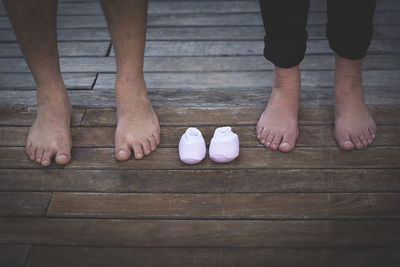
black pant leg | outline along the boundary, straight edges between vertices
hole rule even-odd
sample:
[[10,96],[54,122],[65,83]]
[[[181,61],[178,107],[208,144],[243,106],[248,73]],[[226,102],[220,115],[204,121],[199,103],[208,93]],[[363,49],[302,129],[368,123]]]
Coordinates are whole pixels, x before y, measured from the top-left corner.
[[361,59],[366,56],[368,49],[370,45],[373,33],[373,18],[376,2],[376,0],[328,0],[328,21],[326,27],[326,31],[331,49],[338,55],[348,59]]
[[306,29],[309,5],[309,0],[259,0],[265,31],[266,32],[264,54],[265,58],[269,60],[278,67],[287,68],[295,66],[303,60],[306,48],[307,33]]

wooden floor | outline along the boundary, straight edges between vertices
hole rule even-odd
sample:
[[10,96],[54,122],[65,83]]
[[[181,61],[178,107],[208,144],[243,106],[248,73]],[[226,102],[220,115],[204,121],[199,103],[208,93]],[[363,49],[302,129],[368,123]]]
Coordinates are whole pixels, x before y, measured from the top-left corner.
[[[58,30],[61,67],[74,108],[72,124],[73,161],[65,167],[55,165],[45,168],[29,161],[24,151],[25,140],[35,115],[35,85],[18,47],[4,8],[0,7],[0,266],[366,266],[400,266],[400,3],[396,0],[379,0],[376,13],[374,39],[364,66],[365,97],[378,127],[378,137],[370,147],[361,151],[344,152],[337,147],[333,137],[332,85],[334,58],[325,39],[326,1],[313,0],[310,7],[307,55],[301,66],[303,82],[300,117],[300,136],[294,151],[287,154],[264,149],[255,138],[255,125],[268,99],[271,88],[273,66],[262,57],[263,29],[257,1],[150,1],[145,66],[145,73],[150,97],[160,118],[162,129],[161,146],[155,153],[141,161],[116,162],[113,151],[113,136],[116,122],[113,88],[115,65],[112,46],[100,5],[97,1],[65,0],[59,3]],[[207,159],[197,166],[185,166],[178,159],[177,142],[188,126],[198,126],[208,143],[214,130],[221,125],[231,125],[240,138],[241,148],[239,158],[230,164],[219,165]]]

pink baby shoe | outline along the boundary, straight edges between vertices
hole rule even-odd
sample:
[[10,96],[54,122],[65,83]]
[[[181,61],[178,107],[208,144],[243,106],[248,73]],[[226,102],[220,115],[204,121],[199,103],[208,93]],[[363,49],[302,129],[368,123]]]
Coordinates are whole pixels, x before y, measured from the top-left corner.
[[187,129],[185,133],[182,136],[179,143],[179,155],[181,161],[187,164],[196,164],[202,161],[206,154],[206,145],[203,137],[200,131],[196,128],[190,128]]
[[218,163],[226,163],[232,161],[239,156],[239,140],[238,135],[232,132],[231,127],[226,127],[221,127],[216,129],[213,137],[210,144],[209,151],[210,158],[214,161]]

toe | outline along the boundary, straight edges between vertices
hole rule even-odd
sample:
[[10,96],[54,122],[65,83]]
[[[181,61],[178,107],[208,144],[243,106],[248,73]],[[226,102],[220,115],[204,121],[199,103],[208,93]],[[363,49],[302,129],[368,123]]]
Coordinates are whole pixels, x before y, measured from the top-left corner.
[[373,140],[373,139],[368,129],[367,131],[363,131],[363,134],[368,143],[368,144],[372,144]]
[[376,131],[377,131],[376,125],[372,125],[369,129],[370,134],[373,140],[374,138],[375,140],[376,135]]
[[28,153],[30,160],[35,160],[36,158],[36,152],[37,148],[36,147],[32,145],[30,148],[29,152]]
[[53,155],[53,150],[50,148],[45,148],[44,151],[41,163],[44,166],[49,166],[51,162],[51,158]]
[[361,133],[359,135],[359,139],[362,143],[364,148],[365,147],[369,145],[367,144],[369,144],[367,138],[363,135],[365,134]]
[[142,147],[140,143],[135,143],[134,145],[133,143],[133,147],[134,155],[135,159],[143,159],[143,152]]
[[264,145],[269,148],[270,148],[272,142],[275,136],[275,135],[276,134],[271,131],[270,130],[265,140]]
[[115,155],[117,160],[120,161],[124,161],[129,159],[131,155],[131,151],[129,147],[127,145],[123,147],[121,146],[115,148]]
[[62,144],[55,150],[57,151],[55,159],[56,163],[62,165],[66,165],[71,159],[71,151],[70,147],[66,144]]
[[142,144],[142,146],[144,154],[144,155],[148,156],[147,155],[151,154],[151,150],[152,152],[150,144],[148,140],[144,140],[141,144]]
[[361,141],[357,135],[353,135],[352,137],[351,135],[351,139],[353,143],[357,149],[362,149],[363,147],[363,145]]
[[36,151],[36,157],[35,155],[36,162],[40,164],[43,156],[44,149],[42,148],[38,148]]
[[270,132],[270,130],[265,128],[264,127],[262,133],[261,131],[260,142],[264,144]]
[[160,134],[158,133],[159,134],[156,133],[151,136],[156,140],[157,147],[160,143]]
[[150,144],[151,151],[155,151],[157,147],[157,139],[156,141],[155,137],[152,136],[148,138],[148,140]]
[[280,150],[284,152],[288,152],[292,150],[294,148],[296,140],[296,137],[294,135],[288,134],[283,136],[283,139],[279,147]]
[[347,151],[354,149],[355,145],[354,144],[351,140],[350,136],[345,134],[340,134],[335,130],[334,135],[337,142],[340,148]]
[[256,127],[256,135],[258,140],[260,140],[263,129],[264,131],[263,127],[262,127],[257,124]]
[[282,138],[282,134],[278,133],[280,134],[275,134],[275,136],[271,144],[270,148],[274,150],[278,149],[279,144],[281,143]]

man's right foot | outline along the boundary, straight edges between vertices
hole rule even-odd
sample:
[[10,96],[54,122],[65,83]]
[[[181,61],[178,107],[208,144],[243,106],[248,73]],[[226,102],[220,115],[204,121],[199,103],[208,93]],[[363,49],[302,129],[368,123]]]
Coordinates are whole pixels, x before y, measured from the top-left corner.
[[274,150],[278,149],[284,152],[288,152],[294,148],[296,140],[298,136],[298,126],[297,128],[301,80],[299,69],[299,65],[288,69],[275,67],[274,78],[274,83],[268,104],[265,110],[262,114],[259,120],[256,128],[258,140],[267,147]]
[[29,132],[26,145],[26,151],[29,156],[29,158],[44,166],[50,165],[52,157],[55,156],[55,160],[57,164],[66,165],[71,159],[71,151],[72,143],[70,129],[70,121],[72,110],[70,102],[66,93],[60,93],[60,96],[51,101],[46,101],[45,104],[39,102],[36,118]]

